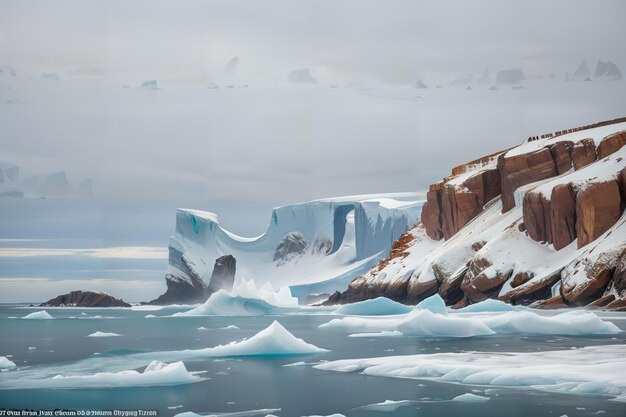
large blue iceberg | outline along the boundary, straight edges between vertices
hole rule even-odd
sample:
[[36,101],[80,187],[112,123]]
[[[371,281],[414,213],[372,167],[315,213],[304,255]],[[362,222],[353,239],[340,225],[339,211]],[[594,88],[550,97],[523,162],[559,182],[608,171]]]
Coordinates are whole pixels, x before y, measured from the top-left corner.
[[310,294],[343,289],[353,278],[363,273],[381,259],[389,254],[392,243],[418,221],[421,211],[422,202],[415,192],[402,194],[348,197],[318,200],[275,208],[271,213],[270,222],[265,233],[257,238],[243,238],[220,227],[217,215],[199,210],[181,209],[177,210],[175,234],[170,238],[168,280],[193,282],[201,279],[207,285],[211,276],[215,260],[223,255],[233,255],[237,261],[236,281],[253,279],[259,286],[269,282],[276,288],[289,286],[293,294],[302,301]]

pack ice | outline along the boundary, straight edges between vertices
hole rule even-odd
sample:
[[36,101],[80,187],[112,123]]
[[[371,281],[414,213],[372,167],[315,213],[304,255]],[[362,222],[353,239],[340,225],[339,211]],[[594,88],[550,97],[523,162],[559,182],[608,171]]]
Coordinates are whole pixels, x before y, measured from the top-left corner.
[[427,379],[436,381],[468,384],[531,388],[547,391],[578,394],[607,395],[626,402],[626,377],[623,372],[615,372],[626,367],[626,345],[605,345],[566,350],[538,352],[472,352],[429,354],[341,360],[318,364],[313,367],[322,370],[342,372],[361,372],[367,375],[400,378]]
[[398,332],[405,336],[428,337],[467,337],[510,334],[553,335],[579,335],[614,334],[622,332],[614,323],[604,321],[593,312],[576,310],[553,315],[541,314],[528,310],[503,311],[502,306],[493,300],[477,304],[467,313],[448,313],[439,295],[434,295],[416,306],[414,310],[407,314],[383,317],[346,317],[334,319],[319,326],[321,328],[338,329],[353,333],[361,333],[384,332],[388,335],[398,336]]

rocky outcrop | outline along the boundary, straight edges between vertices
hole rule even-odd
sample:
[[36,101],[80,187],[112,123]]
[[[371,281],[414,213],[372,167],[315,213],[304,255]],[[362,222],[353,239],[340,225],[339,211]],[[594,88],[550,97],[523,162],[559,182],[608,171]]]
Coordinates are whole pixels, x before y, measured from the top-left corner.
[[549,147],[551,154],[552,158],[555,164],[559,175],[563,174],[570,170],[572,166],[572,150],[575,144],[571,141],[560,141],[553,145]]
[[614,153],[623,147],[626,143],[626,131],[622,131],[608,136],[603,139],[598,146],[597,151],[598,159],[602,159],[609,155]]
[[498,170],[501,176],[501,193],[503,206],[501,211],[504,213],[512,209],[515,205],[514,192],[521,186],[552,177],[558,174],[557,168],[552,156],[551,150],[546,147],[536,151],[507,157],[505,154],[498,159]]
[[226,255],[216,259],[208,287],[208,292],[213,293],[221,289],[231,292],[234,284],[236,269],[236,259],[231,255]]
[[195,273],[193,267],[183,254],[177,251],[174,247],[170,246],[170,264],[174,265],[184,273],[184,277],[174,274],[166,274],[167,291],[156,299],[149,302],[148,304],[158,305],[181,304],[188,304],[201,303],[207,300],[210,295],[220,289],[224,289],[228,291],[232,290],[236,269],[236,261],[234,257],[230,255],[226,255],[216,259],[208,287],[202,278]]
[[592,138],[587,138],[579,141],[575,143],[571,151],[572,159],[575,170],[578,170],[592,163],[596,160],[596,147],[594,142]]
[[421,220],[425,227],[427,235],[434,240],[439,240],[443,238],[443,233],[441,221],[442,205],[442,189],[443,183],[437,183],[431,185],[427,194],[427,199],[422,208]]
[[205,284],[201,279],[197,278],[192,281],[184,279],[172,274],[166,274],[167,291],[156,299],[149,302],[148,304],[157,305],[182,304],[191,304],[204,302],[208,297]]
[[576,278],[569,278],[577,275],[570,275],[562,276],[561,295],[565,303],[570,306],[584,306],[601,297],[604,293],[613,275],[614,267],[609,264],[600,262],[585,268],[584,272],[587,279],[582,282],[577,282]]
[[485,204],[499,194],[500,188],[500,176],[496,169],[482,169],[465,179],[458,181],[459,174],[448,177],[443,182],[431,185],[427,195],[427,199],[422,211],[422,221],[426,228],[428,236],[436,240],[443,238],[448,239],[455,234],[482,211]]
[[277,266],[283,265],[301,256],[306,252],[308,245],[303,234],[299,232],[290,232],[281,239],[276,248],[273,257],[273,261],[275,261]]
[[[626,203],[626,139],[623,129],[624,118],[589,126],[589,138],[575,141],[581,134],[567,136],[580,128],[530,138],[519,147],[482,158],[454,168],[451,175],[430,186],[422,212],[422,223],[393,245],[397,250],[365,274],[352,281],[346,291],[333,294],[327,303],[343,303],[383,296],[408,304],[414,304],[437,292],[448,305],[460,307],[490,298],[497,298],[509,303],[546,308],[559,308],[569,306],[588,306],[615,309],[626,308],[626,222],[624,211]],[[614,133],[606,136],[607,128],[615,123]]]
[[578,242],[578,247],[582,247],[596,239],[610,228],[620,217],[622,210],[622,205],[620,195],[620,189],[617,181],[604,182],[589,184],[578,193],[576,201],[576,230]]
[[42,307],[130,307],[130,304],[127,303],[108,294],[100,292],[84,291],[77,290],[66,294],[60,295],[39,305]]
[[559,250],[567,246],[576,239],[576,194],[571,184],[560,184],[553,188],[550,200],[550,240],[556,250]]
[[508,292],[499,298],[501,300],[514,305],[529,305],[536,302],[550,299],[552,287],[561,280],[561,270],[549,275],[545,279],[533,281],[529,273],[523,273],[517,274],[513,281],[517,278],[525,275],[526,280],[518,285],[514,286],[513,290]]
[[465,275],[461,284],[461,288],[466,297],[469,302],[474,303],[480,302],[488,298],[495,298],[504,284],[512,275],[513,270],[500,271],[492,266],[489,260],[476,256],[470,262],[467,273]]
[[524,196],[523,203],[523,218],[527,234],[534,240],[540,242],[552,242],[551,210],[551,205],[549,200],[541,193],[531,191]]

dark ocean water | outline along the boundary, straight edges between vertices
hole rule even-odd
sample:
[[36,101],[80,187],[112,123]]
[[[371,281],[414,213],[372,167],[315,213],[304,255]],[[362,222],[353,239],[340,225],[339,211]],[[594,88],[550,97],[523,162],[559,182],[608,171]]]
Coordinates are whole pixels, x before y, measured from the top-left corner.
[[[307,356],[184,360],[188,371],[203,371],[203,381],[187,385],[80,389],[0,389],[0,408],[111,410],[116,409],[135,409],[158,410],[160,416],[170,416],[186,411],[201,413],[224,413],[263,409],[282,409],[272,413],[281,416],[341,413],[350,416],[392,415],[397,416],[588,416],[593,415],[626,416],[626,404],[603,397],[550,393],[527,389],[498,388],[367,376],[356,373],[325,372],[308,366],[283,367],[289,363],[393,355],[470,351],[537,351],[626,342],[626,334],[587,337],[527,336],[505,336],[478,338],[429,340],[413,338],[349,338],[346,333],[316,327],[332,318],[326,314],[244,317],[223,317],[145,318],[148,314],[160,316],[170,315],[177,310],[135,311],[127,309],[47,309],[56,320],[23,320],[16,318],[38,310],[12,306],[1,306],[0,311],[0,355],[9,357],[19,368],[63,373],[62,365],[83,363],[86,358],[95,358],[105,370],[109,360],[116,373],[123,359],[132,353],[206,348],[251,337],[277,319],[292,334],[331,352]],[[415,400],[394,412],[384,413],[358,408],[387,400]],[[489,401],[482,403],[460,403],[449,400],[465,392],[490,397]],[[602,316],[626,330],[626,314],[607,314]],[[0,386],[7,387],[15,374],[14,370],[0,373]],[[86,336],[97,331],[119,333],[121,337],[94,338]],[[228,325],[238,325],[238,330],[223,330]]]

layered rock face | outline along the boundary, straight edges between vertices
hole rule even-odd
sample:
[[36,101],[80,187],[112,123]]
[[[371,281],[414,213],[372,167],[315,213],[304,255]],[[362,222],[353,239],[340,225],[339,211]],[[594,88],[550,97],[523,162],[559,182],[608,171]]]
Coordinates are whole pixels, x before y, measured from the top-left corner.
[[448,304],[460,307],[489,298],[497,298],[515,304],[530,304],[547,307],[593,305],[610,308],[626,307],[624,286],[626,241],[626,118],[532,138],[514,148],[479,159],[453,169],[451,175],[430,186],[422,213],[422,224],[412,230],[410,242],[404,242],[401,257],[394,254],[364,275],[353,280],[345,292],[334,294],[328,302],[335,303],[350,302],[382,295],[411,305],[437,292]]
[[130,307],[130,304],[127,303],[120,299],[117,299],[110,295],[105,293],[88,291],[83,291],[77,290],[66,294],[60,295],[41,304],[42,307]]
[[230,292],[232,290],[234,283],[236,271],[236,259],[231,255],[226,255],[216,259],[214,267],[208,287],[209,294],[222,289]]
[[148,304],[160,305],[177,304],[187,304],[200,303],[206,301],[209,296],[220,289],[224,289],[228,291],[232,290],[234,282],[236,270],[236,261],[234,257],[230,255],[226,255],[216,259],[208,286],[193,270],[193,267],[183,254],[178,251],[174,247],[170,246],[170,263],[174,262],[186,275],[182,277],[172,274],[166,274],[167,291],[156,299],[149,302]]
[[283,265],[301,256],[307,252],[308,244],[303,234],[298,232],[290,232],[278,243],[273,256],[273,261],[275,261],[277,266]]

